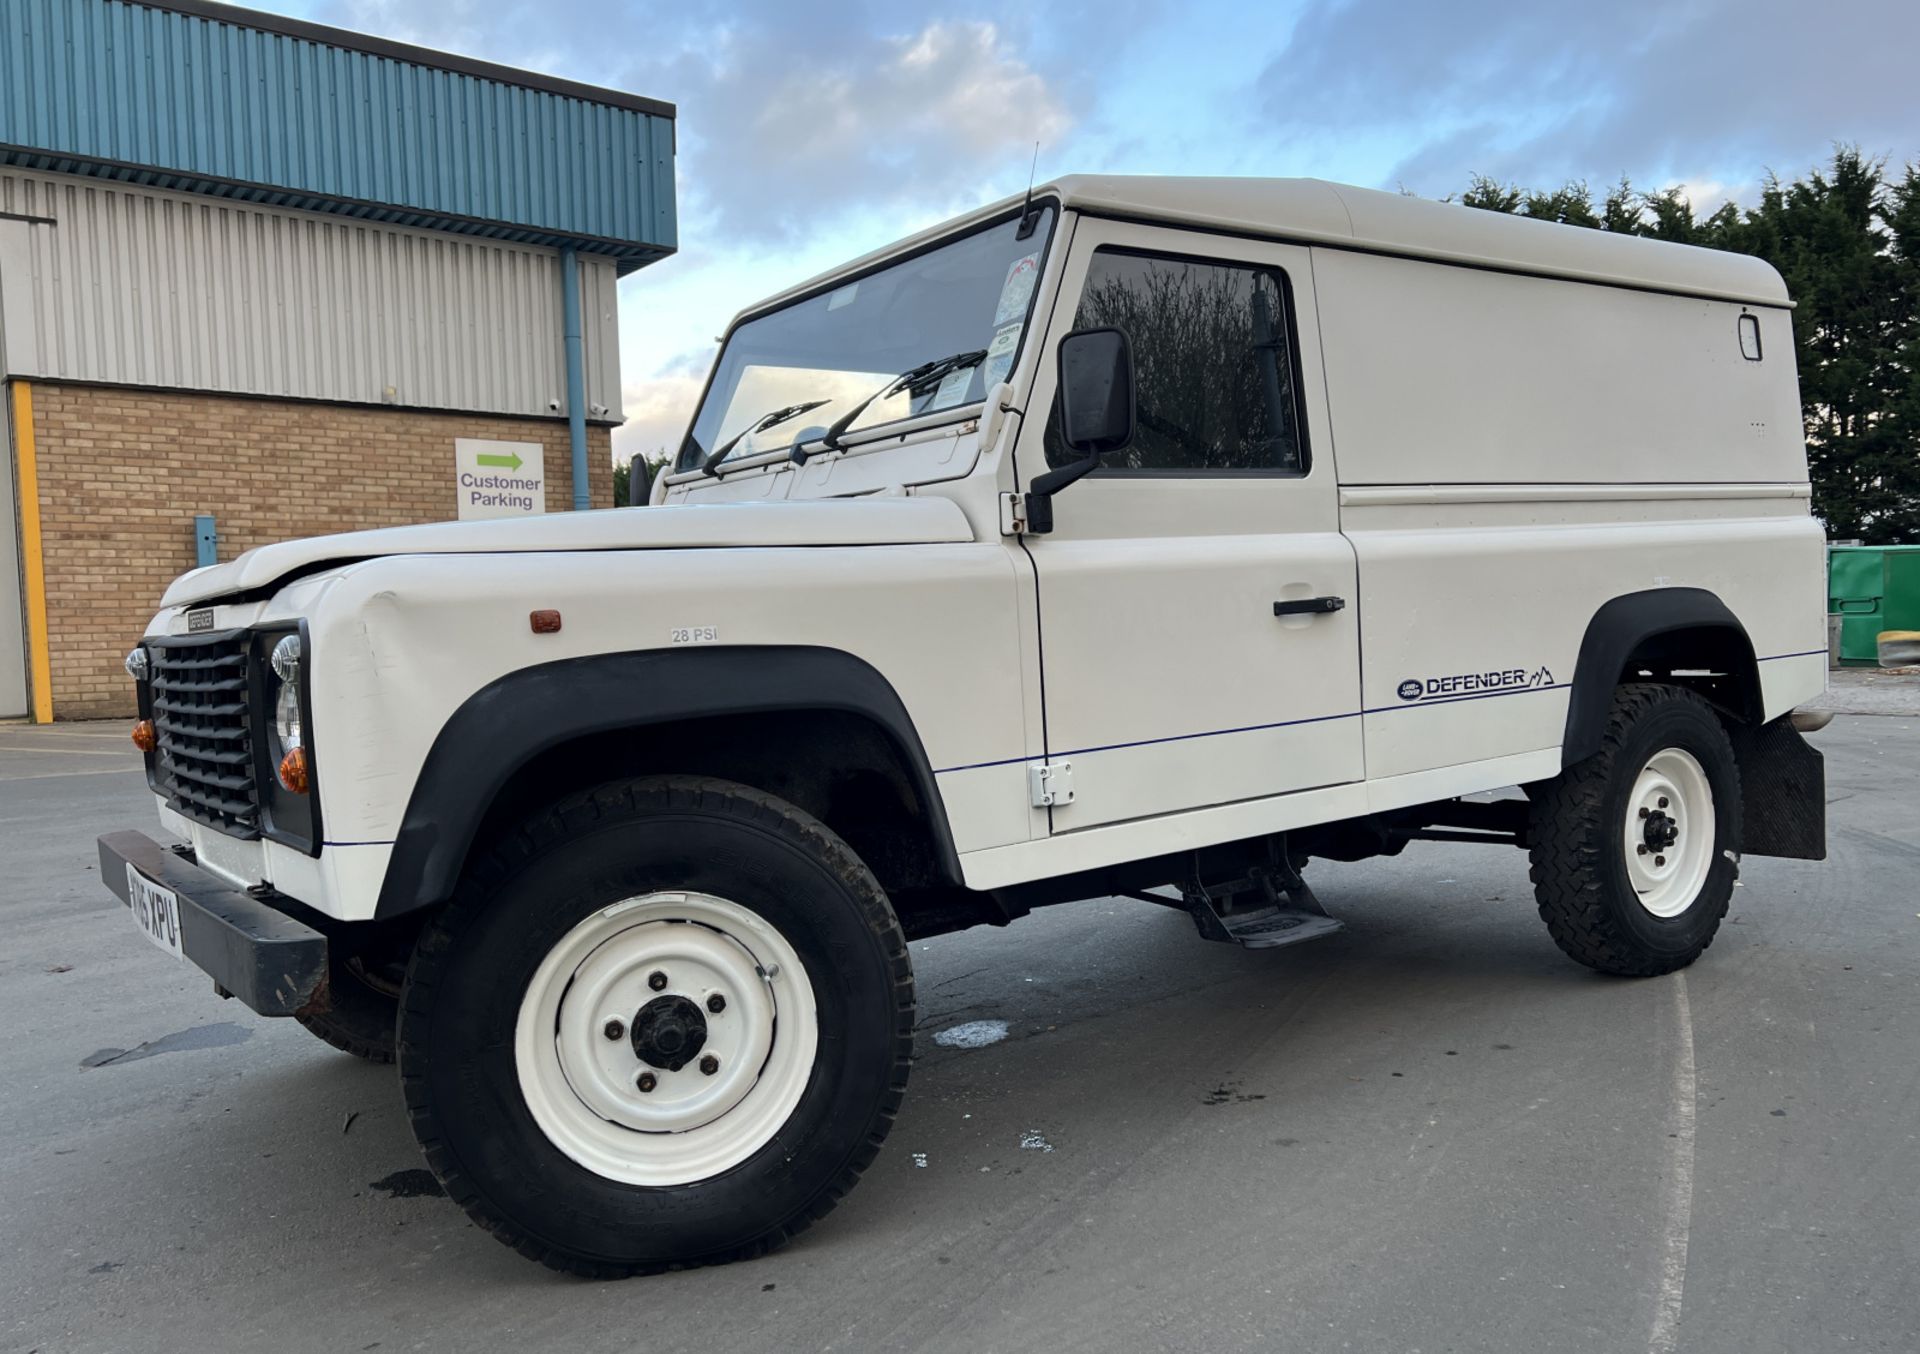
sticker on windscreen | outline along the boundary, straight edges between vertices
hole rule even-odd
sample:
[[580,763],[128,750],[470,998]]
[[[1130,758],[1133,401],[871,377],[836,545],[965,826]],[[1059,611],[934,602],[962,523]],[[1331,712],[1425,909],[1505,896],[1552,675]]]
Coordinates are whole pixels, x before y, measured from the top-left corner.
[[1018,344],[1023,325],[1017,322],[1004,326],[996,331],[987,350],[987,355],[981,366],[984,386],[990,388],[1004,379],[1011,367],[1014,352]]
[[973,378],[973,367],[963,367],[947,374],[941,381],[928,407],[929,411],[950,408],[963,402]]
[[836,290],[829,295],[826,309],[830,312],[853,302],[856,298],[860,283],[854,281]]
[[1038,276],[1039,251],[1012,262],[1004,279],[993,323],[997,326],[1026,316]]

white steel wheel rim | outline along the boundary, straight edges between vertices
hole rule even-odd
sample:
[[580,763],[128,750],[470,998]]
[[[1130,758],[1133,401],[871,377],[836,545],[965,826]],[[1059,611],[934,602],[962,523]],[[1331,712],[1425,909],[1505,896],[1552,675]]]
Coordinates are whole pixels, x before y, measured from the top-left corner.
[[[602,909],[573,927],[544,958],[522,998],[515,1033],[515,1062],[522,1096],[537,1125],[558,1150],[596,1175],[635,1186],[692,1184],[734,1168],[765,1146],[790,1118],[809,1083],[818,1047],[817,1013],[811,984],[795,950],[767,920],[733,902],[700,892],[662,892],[631,898]],[[697,1055],[676,1071],[654,1064],[637,1051],[635,1029],[643,1012],[663,998],[681,998],[699,1011],[706,1031]],[[640,1090],[641,1075],[651,1073],[652,1089]],[[666,975],[662,988],[649,985],[654,974]]]
[[1712,866],[1717,825],[1711,787],[1702,766],[1693,755],[1679,748],[1666,748],[1654,754],[1636,777],[1627,805],[1623,836],[1628,878],[1640,906],[1653,916],[1667,920],[1685,912],[1699,896]]

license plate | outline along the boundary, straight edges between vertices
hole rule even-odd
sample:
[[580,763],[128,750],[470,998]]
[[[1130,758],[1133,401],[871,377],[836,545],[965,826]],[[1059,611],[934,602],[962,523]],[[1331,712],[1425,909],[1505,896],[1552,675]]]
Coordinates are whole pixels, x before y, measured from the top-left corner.
[[135,925],[151,942],[177,959],[183,959],[178,897],[175,892],[152,882],[140,874],[129,864],[127,868],[130,910]]

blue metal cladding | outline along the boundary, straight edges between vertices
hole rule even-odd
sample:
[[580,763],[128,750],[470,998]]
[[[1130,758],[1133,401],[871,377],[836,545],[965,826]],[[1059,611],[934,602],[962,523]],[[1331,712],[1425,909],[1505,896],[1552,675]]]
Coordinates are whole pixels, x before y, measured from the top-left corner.
[[88,173],[260,202],[612,254],[623,273],[676,248],[671,107],[615,94],[601,102],[562,82],[529,75],[527,85],[452,67],[479,65],[449,57],[443,66],[314,39],[315,28],[241,10],[215,17],[186,2],[175,8],[116,0],[0,0],[0,157],[43,170]]

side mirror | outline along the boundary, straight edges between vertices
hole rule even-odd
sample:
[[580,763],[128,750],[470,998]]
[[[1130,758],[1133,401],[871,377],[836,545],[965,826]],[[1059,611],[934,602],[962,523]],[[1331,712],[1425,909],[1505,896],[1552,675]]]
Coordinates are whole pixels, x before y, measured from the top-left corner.
[[650,498],[654,467],[643,453],[636,453],[630,461],[628,487],[628,507],[647,506]]
[[1052,496],[1096,467],[1105,454],[1125,449],[1133,440],[1135,425],[1134,375],[1129,341],[1125,332],[1115,327],[1078,330],[1063,337],[1058,348],[1058,397],[1060,405],[1062,439],[1081,459],[1044,473],[1032,480],[1026,499],[1027,530],[1042,535],[1053,530]]
[[1133,369],[1129,342],[1125,332],[1114,327],[1074,331],[1063,338],[1057,352],[1063,440],[1070,449],[1094,457],[1124,449],[1133,440],[1135,416]]

